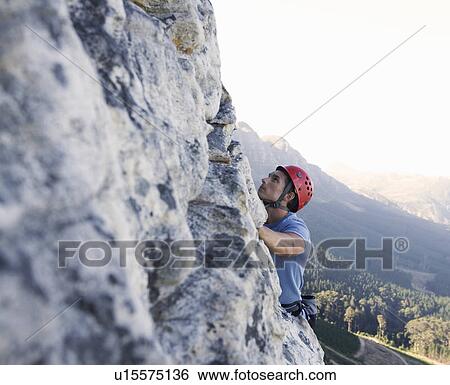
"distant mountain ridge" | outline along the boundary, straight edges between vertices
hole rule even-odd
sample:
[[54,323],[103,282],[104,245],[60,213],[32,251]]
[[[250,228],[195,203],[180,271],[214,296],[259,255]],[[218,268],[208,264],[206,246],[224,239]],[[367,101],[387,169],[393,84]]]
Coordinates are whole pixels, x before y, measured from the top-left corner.
[[446,225],[450,228],[450,178],[444,177],[435,177],[416,175],[404,175],[396,173],[383,173],[365,172],[359,171],[343,165],[335,165],[327,170],[332,176],[349,186],[353,190],[371,198],[387,204],[395,205],[409,213],[428,220]]

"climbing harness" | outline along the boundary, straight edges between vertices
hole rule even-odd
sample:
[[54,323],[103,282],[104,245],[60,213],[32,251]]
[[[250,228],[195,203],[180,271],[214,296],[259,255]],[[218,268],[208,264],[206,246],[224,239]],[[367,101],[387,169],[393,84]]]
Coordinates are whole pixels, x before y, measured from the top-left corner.
[[303,295],[301,301],[296,301],[292,303],[288,304],[281,304],[282,307],[289,313],[296,317],[302,317],[306,319],[313,330],[315,330],[316,322],[318,311],[314,295]]

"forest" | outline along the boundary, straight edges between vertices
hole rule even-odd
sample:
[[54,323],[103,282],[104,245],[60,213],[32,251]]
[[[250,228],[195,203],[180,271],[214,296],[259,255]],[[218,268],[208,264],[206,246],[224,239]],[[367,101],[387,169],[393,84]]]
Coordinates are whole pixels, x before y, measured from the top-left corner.
[[365,271],[347,270],[335,270],[313,267],[309,264],[305,272],[305,285],[302,291],[305,294],[315,294],[319,309],[319,318],[352,332],[365,332],[392,346],[399,347],[444,363],[450,363],[449,339],[450,333],[450,297],[440,296],[430,292],[425,292],[403,287],[397,284],[380,280],[377,275]]

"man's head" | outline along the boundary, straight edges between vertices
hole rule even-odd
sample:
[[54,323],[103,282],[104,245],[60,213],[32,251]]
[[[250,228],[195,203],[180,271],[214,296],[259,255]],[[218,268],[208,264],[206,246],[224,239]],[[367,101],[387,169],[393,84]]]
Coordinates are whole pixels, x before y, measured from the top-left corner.
[[[271,202],[275,202],[280,196],[283,192],[286,186],[290,182],[290,178],[287,173],[279,168],[272,172],[266,177],[262,179],[262,183],[258,190],[258,195],[261,200]],[[298,204],[298,200],[297,196],[295,192],[295,188],[291,182],[291,187],[280,202],[280,205],[286,207],[291,211],[296,211]]]
[[278,166],[275,171],[271,172],[268,177],[262,179],[262,184],[258,190],[258,194],[265,204],[266,208],[283,209],[281,210],[296,212],[304,207],[312,198],[314,190],[314,184],[306,171],[302,168],[296,165],[286,165],[284,166]]

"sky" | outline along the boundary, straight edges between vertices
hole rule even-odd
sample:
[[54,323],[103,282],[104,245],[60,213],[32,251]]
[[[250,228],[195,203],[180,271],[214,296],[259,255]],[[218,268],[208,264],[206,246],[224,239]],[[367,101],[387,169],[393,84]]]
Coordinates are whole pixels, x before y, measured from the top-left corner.
[[[237,119],[247,123],[261,135],[283,135],[304,119],[304,121],[284,138],[310,162],[325,170],[338,162],[362,171],[393,172],[439,176],[450,176],[450,7],[450,1],[378,0],[374,1],[360,0],[211,0],[215,13],[222,66],[221,71],[223,84],[230,93],[237,113]],[[341,92],[316,112],[310,115],[341,90]]]

